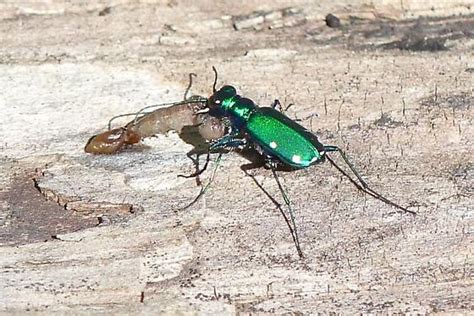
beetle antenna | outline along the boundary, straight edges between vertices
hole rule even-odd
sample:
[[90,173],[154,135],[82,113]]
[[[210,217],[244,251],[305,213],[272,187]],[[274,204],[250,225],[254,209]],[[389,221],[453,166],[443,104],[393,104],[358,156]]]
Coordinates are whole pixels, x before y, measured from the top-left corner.
[[189,83],[185,91],[184,96],[184,100],[187,100],[187,96],[192,86],[193,76],[198,76],[194,73],[189,73]]
[[213,65],[212,67],[213,71],[215,75],[213,86],[213,93],[217,92],[216,91],[216,86],[217,84],[218,74],[216,69]]
[[156,104],[147,106],[142,108],[137,112],[135,113],[134,124],[136,124],[138,119],[142,114],[147,112],[146,110],[153,108],[164,107],[177,105],[184,104],[201,103],[205,103],[207,102],[207,98],[197,96],[195,97],[191,97],[190,99],[183,101],[167,103]]
[[[137,112],[133,112],[135,113],[131,113],[121,114],[117,115],[111,118],[108,123],[108,130],[111,130],[111,126],[113,121],[117,119],[122,117],[133,116],[137,116]],[[141,114],[139,114],[141,118],[144,115],[148,114],[150,112],[143,111]]]
[[352,171],[356,176],[360,183],[355,180],[346,172],[340,167],[327,155],[324,157],[343,175],[359,190],[387,204],[397,208],[407,213],[414,215],[416,215],[416,212],[412,211],[393,202],[372,189],[367,185],[365,181],[363,181],[353,166],[348,160],[344,153],[338,148],[334,146],[327,146],[330,147],[337,148],[339,152]]

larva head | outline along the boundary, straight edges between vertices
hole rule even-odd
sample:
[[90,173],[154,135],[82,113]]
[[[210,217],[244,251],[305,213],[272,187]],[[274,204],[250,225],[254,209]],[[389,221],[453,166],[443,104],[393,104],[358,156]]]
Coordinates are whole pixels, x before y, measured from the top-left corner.
[[120,151],[126,144],[134,144],[140,142],[140,136],[136,133],[130,129],[124,128],[117,128],[102,133],[94,136],[89,139],[85,147],[85,152],[93,154],[113,154]]

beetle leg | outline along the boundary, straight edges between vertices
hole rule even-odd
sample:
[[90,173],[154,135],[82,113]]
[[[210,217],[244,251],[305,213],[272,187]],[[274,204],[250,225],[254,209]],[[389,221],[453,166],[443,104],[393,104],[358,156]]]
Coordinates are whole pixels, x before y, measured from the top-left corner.
[[196,166],[197,164],[197,170],[193,173],[189,175],[187,175],[179,174],[178,177],[186,178],[190,178],[197,177],[200,175],[207,169],[209,161],[210,161],[210,152],[208,152],[206,157],[206,161],[202,169],[199,169],[198,162],[199,164],[199,156],[195,159],[188,155],[188,157],[192,159],[195,164]]
[[293,103],[290,103],[284,110],[281,103],[278,99],[275,99],[271,105],[272,108],[276,109],[278,106],[278,109],[277,110],[284,114],[286,112],[287,112],[290,107],[294,105]]
[[391,201],[377,192],[370,188],[367,184],[361,177],[355,168],[352,164],[348,159],[344,152],[339,147],[335,146],[324,146],[325,152],[333,152],[337,151],[341,156],[346,163],[357,178],[359,180],[360,184],[355,180],[346,172],[335,163],[330,157],[326,155],[325,158],[343,175],[359,190],[387,204],[395,207],[407,213],[414,215],[416,215],[416,212],[407,209]]
[[[241,138],[237,138],[237,135],[231,134],[222,137],[213,142],[209,148],[207,154],[206,161],[202,169],[198,169],[193,173],[189,175],[178,175],[178,177],[189,178],[196,177],[202,174],[207,168],[210,160],[210,156],[211,152],[217,152],[222,149],[236,148],[241,147],[246,145],[246,140]],[[198,159],[194,160],[191,156],[187,156],[192,159],[195,164],[198,163]]]
[[276,107],[280,108],[278,109],[281,113],[282,111],[282,107],[280,101],[277,99],[276,99],[272,102],[271,107],[274,109],[278,108]]
[[368,187],[367,183],[364,181],[358,172],[348,158],[343,150],[336,146],[324,146],[325,153],[326,152],[337,152],[340,154],[344,161],[346,163],[357,178],[364,188]]
[[[210,156],[211,152],[222,150],[220,149],[236,148],[247,145],[247,141],[245,139],[239,138],[237,133],[233,133],[222,137],[211,144],[208,151],[205,164],[202,169],[198,170],[190,175],[178,175],[178,177],[189,178],[198,176],[204,172],[207,168],[210,160]],[[213,180],[219,163],[222,155],[220,152],[219,155],[216,159],[215,164],[216,166],[209,182],[205,187],[202,187],[200,192],[198,195],[190,204],[183,208],[184,209],[188,208],[197,202],[199,199],[205,192]]]
[[290,231],[292,234],[293,239],[299,256],[302,258],[304,257],[303,253],[301,249],[298,234],[297,226],[295,220],[295,215],[291,206],[291,202],[282,185],[277,174],[276,169],[276,165],[273,161],[269,161],[268,165],[270,166],[273,175],[275,179],[281,194],[288,208],[289,213],[291,221],[291,226],[294,226],[291,228],[290,226]]
[[210,178],[208,183],[203,187],[201,187],[201,189],[199,193],[193,201],[184,207],[179,210],[184,210],[190,207],[196,203],[205,193],[208,189],[213,181],[215,177],[220,161],[222,157],[222,153],[219,153],[219,154],[214,163],[215,165],[213,172]]
[[230,134],[220,138],[214,142],[213,142],[209,148],[209,151],[213,152],[221,149],[234,148],[245,146],[247,143],[246,139],[242,138],[237,134]]

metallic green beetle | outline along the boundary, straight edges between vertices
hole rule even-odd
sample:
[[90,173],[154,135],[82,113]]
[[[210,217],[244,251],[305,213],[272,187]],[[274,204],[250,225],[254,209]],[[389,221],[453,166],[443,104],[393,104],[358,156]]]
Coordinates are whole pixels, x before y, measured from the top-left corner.
[[[231,127],[230,133],[212,143],[209,151],[217,151],[221,149],[251,146],[263,155],[268,166],[272,171],[289,211],[292,225],[289,225],[299,256],[303,256],[299,243],[294,213],[291,208],[290,201],[283,188],[277,176],[276,169],[278,165],[288,166],[295,169],[302,169],[327,160],[360,190],[385,203],[412,214],[416,213],[398,205],[371,189],[361,177],[341,149],[336,146],[326,146],[320,143],[315,135],[274,108],[280,103],[276,100],[272,107],[259,107],[251,100],[238,95],[235,88],[227,85],[216,91],[208,98],[207,105],[211,116],[228,119]],[[334,162],[327,154],[329,152],[338,152],[354,174],[358,180],[354,179]]]
[[236,140],[242,140],[242,131],[246,137],[243,139],[248,140],[263,154],[270,160],[274,160],[297,169],[309,167],[311,165],[320,162],[324,159],[324,155],[327,149],[320,143],[315,135],[280,112],[275,109],[276,104],[272,107],[257,107],[252,100],[237,95],[235,88],[231,86],[224,86],[210,97],[208,101],[208,106],[210,110],[209,114],[218,117],[226,117],[231,121],[232,133],[212,145],[210,149],[215,149],[221,146],[227,147],[240,143]]

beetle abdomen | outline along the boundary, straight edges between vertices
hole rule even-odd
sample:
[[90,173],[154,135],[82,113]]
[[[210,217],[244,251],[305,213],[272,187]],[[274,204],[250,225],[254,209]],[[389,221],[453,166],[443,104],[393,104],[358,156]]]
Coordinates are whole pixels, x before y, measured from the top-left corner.
[[318,143],[315,136],[309,133],[305,128],[294,122],[273,108],[265,107],[260,108],[251,115],[247,123],[246,129],[253,141],[260,145],[265,152],[270,155],[278,158],[284,163],[297,168],[303,168],[307,167],[321,159],[321,153],[318,149]]

